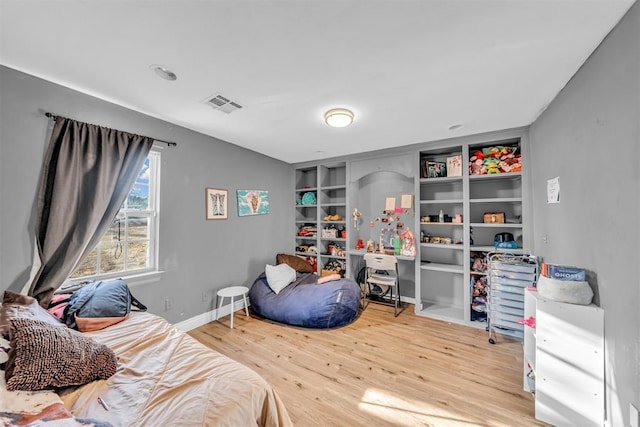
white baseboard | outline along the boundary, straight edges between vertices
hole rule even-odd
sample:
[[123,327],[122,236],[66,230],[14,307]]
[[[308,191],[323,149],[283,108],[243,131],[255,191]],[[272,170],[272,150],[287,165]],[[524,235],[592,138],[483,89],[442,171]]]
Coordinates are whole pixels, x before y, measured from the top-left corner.
[[405,297],[401,296],[400,301],[405,303],[414,304],[415,304],[415,298],[411,297]]
[[[192,330],[211,322],[215,320],[218,310],[214,309],[177,323],[173,325],[184,332]],[[225,305],[220,310],[220,318],[231,314],[230,305]],[[234,302],[234,311],[244,309],[244,304],[242,299],[241,299]],[[415,299],[410,297],[401,297],[401,301],[405,303],[415,304]],[[249,300],[247,302],[250,307]]]
[[[174,326],[184,332],[192,330],[216,320],[218,310],[217,308],[174,324]],[[223,317],[231,314],[231,305],[227,304],[222,307],[219,312],[219,317]],[[244,303],[242,299],[240,299],[234,302],[234,312],[241,309],[244,310]],[[247,303],[250,307],[250,304],[247,297]]]

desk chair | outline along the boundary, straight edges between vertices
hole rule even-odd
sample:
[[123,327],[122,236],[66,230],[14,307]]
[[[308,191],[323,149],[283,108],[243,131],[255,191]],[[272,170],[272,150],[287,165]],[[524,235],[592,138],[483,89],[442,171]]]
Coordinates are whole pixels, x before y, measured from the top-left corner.
[[[396,257],[392,255],[373,253],[368,253],[364,255],[365,267],[365,284],[368,288],[369,294],[368,300],[372,302],[394,306],[394,317],[397,317],[400,304],[400,292],[398,268],[398,261]],[[371,296],[371,289],[372,285],[377,285],[386,290],[385,295],[374,299]]]

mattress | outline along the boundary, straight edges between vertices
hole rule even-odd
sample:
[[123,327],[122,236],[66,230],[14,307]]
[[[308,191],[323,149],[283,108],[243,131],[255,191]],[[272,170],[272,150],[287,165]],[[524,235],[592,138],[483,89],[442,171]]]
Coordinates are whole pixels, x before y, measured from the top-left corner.
[[129,319],[99,331],[84,333],[97,341],[110,347],[118,357],[118,368],[116,374],[107,380],[93,382],[78,388],[62,391],[60,395],[66,407],[78,418],[92,418],[106,421],[116,426],[166,426],[170,425],[189,426],[290,426],[291,422],[286,410],[275,390],[253,370],[205,346],[159,317],[148,312],[132,312]]

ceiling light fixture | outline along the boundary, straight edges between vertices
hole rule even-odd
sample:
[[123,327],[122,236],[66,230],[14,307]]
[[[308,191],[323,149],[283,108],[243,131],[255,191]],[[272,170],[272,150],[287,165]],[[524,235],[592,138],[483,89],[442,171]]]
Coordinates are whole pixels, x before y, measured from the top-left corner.
[[158,65],[151,65],[150,67],[157,75],[166,80],[173,81],[177,80],[177,76],[175,73],[168,69],[162,66]]
[[337,108],[329,110],[325,113],[324,117],[325,123],[329,126],[339,128],[349,126],[353,122],[354,116],[353,112],[347,109],[343,108]]

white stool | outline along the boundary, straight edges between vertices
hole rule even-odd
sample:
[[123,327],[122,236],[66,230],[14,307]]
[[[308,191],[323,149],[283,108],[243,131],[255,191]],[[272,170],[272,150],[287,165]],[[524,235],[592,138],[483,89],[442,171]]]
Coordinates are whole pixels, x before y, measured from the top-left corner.
[[218,290],[216,298],[220,297],[220,302],[218,308],[216,312],[216,321],[218,320],[220,311],[225,297],[231,297],[231,313],[230,328],[233,328],[234,310],[234,300],[233,302],[234,297],[241,296],[243,297],[246,316],[249,317],[248,307],[246,298],[249,288],[244,286],[233,286]]

